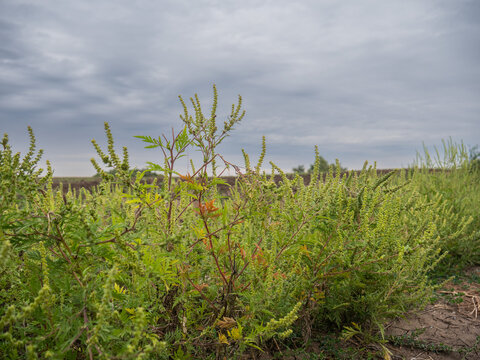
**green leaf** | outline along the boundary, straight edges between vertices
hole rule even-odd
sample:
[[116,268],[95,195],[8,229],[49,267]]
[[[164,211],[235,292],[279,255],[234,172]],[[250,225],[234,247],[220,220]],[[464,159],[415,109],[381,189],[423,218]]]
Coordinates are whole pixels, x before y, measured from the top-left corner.
[[166,169],[159,165],[151,162],[147,162],[148,165],[149,163],[149,168],[148,166],[147,170],[154,171],[159,171],[163,172],[168,171],[168,172],[171,170],[167,169]]
[[219,178],[213,178],[210,183],[213,185],[217,185],[221,184],[225,185],[228,184],[225,179]]

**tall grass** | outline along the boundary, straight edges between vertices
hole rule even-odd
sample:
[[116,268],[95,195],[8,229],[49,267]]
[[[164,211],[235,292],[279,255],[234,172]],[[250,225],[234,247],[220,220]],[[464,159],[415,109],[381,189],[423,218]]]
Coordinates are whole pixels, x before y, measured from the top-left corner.
[[463,143],[455,143],[451,139],[442,142],[442,148],[434,148],[433,155],[425,146],[423,154],[418,154],[411,179],[420,194],[424,195],[430,203],[434,204],[437,212],[437,225],[442,251],[448,254],[443,261],[443,265],[447,266],[447,270],[452,267],[462,267],[480,263],[480,214],[478,210],[480,205],[480,172],[473,157],[470,157],[466,147]]

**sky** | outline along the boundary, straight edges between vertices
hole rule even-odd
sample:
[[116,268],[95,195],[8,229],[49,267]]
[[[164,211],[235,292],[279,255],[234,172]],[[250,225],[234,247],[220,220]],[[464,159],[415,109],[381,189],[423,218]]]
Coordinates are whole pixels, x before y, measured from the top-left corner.
[[[95,138],[104,149],[106,144],[103,125],[106,120],[111,126],[117,148],[128,147],[132,167],[144,168],[147,161],[164,163],[159,149],[144,149],[144,145],[135,135],[157,136],[182,129],[180,95],[187,99],[197,93],[207,114],[212,100],[212,87],[215,83],[219,93],[218,120],[221,125],[227,118],[232,105],[241,94],[246,115],[218,150],[229,162],[243,166],[242,147],[249,155],[254,164],[258,158],[263,134],[267,142],[266,170],[270,160],[287,171],[301,164],[307,167],[314,161],[314,146],[330,163],[338,158],[343,166],[352,169],[361,168],[365,160],[376,161],[379,169],[410,166],[423,145],[433,146],[448,138],[473,146],[480,143],[480,1],[476,0],[310,0],[241,1],[219,0],[85,0],[79,1],[39,0],[0,0],[0,135],[8,133],[14,151],[26,152],[28,142],[27,125],[33,128],[39,148],[43,148],[55,171],[54,176],[89,176],[95,173],[89,159],[97,156],[90,141]],[[191,148],[188,159],[199,160],[198,152]]]

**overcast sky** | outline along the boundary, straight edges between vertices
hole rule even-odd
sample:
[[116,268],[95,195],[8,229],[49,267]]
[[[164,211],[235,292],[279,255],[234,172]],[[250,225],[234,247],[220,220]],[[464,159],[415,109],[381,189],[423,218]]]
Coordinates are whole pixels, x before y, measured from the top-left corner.
[[[347,168],[360,168],[365,160],[376,161],[381,169],[411,165],[422,144],[435,145],[449,137],[469,145],[480,144],[480,0],[313,0],[309,1],[147,0],[88,0],[76,1],[0,0],[0,135],[7,131],[15,150],[24,152],[28,142],[27,125],[33,126],[39,147],[45,150],[44,158],[52,161],[56,176],[89,176],[95,172],[88,159],[96,155],[90,142],[92,138],[104,145],[103,121],[109,121],[119,150],[125,144],[129,149],[132,166],[144,167],[146,161],[161,161],[159,150],[146,149],[134,135],[156,135],[181,128],[179,94],[187,98],[198,92],[208,114],[213,82],[219,90],[219,120],[222,124],[238,94],[242,95],[246,116],[220,149],[227,159],[242,166],[242,147],[256,160],[264,134],[267,140],[267,163],[271,160],[287,171],[298,165],[313,163],[315,144],[327,160],[339,159]],[[195,159],[195,151],[188,154]]]

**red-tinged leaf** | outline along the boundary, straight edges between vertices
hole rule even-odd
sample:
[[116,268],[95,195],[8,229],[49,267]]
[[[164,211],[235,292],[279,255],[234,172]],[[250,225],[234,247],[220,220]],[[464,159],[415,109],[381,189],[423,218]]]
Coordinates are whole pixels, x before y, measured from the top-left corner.
[[188,173],[185,176],[180,174],[179,175],[179,176],[182,180],[187,182],[190,183],[194,183],[194,180],[192,176]]

